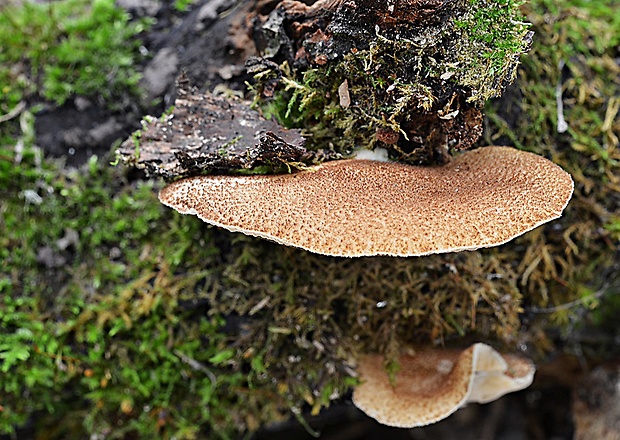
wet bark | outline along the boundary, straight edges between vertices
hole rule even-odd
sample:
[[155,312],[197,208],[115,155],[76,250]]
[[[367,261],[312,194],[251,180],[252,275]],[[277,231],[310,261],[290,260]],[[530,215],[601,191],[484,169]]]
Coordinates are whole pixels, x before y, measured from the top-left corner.
[[224,173],[236,170],[245,170],[265,165],[275,170],[304,163],[310,163],[315,155],[311,154],[303,147],[304,139],[298,130],[286,130],[273,121],[265,119],[256,111],[251,109],[248,102],[233,98],[218,97],[208,93],[201,93],[194,87],[190,86],[186,78],[182,77],[177,83],[178,94],[173,111],[157,119],[148,119],[140,132],[124,142],[117,151],[123,162],[145,170],[148,174],[162,177],[167,180],[191,175]]

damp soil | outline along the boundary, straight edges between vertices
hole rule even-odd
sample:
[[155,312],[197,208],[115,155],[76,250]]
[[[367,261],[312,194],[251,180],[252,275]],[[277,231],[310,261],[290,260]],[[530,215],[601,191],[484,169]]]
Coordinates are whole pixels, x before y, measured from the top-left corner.
[[[245,61],[254,52],[242,34],[233,32],[241,15],[237,9],[245,7],[232,0],[209,0],[197,2],[188,13],[178,13],[167,3],[151,2],[147,0],[120,1],[134,16],[153,16],[157,23],[142,39],[146,56],[140,68],[146,77],[143,83],[149,97],[141,103],[131,103],[133,99],[129,95],[123,108],[112,110],[88,97],[75,97],[59,107],[48,105],[36,115],[36,142],[48,156],[65,158],[68,168],[84,164],[93,155],[111,159],[112,151],[141,127],[140,122],[145,115],[160,116],[178,97],[176,79],[183,72],[191,83],[198,86],[192,90],[192,97],[197,98],[202,90],[244,91],[249,78],[243,66]],[[570,383],[578,380],[582,370],[577,366],[576,373],[560,381],[556,379],[565,364],[559,360],[540,369],[533,387],[487,405],[470,405],[446,420],[429,427],[407,430],[386,427],[365,416],[351,404],[349,395],[315,417],[307,416],[310,427],[322,433],[322,439],[339,440],[414,439],[534,439],[571,439],[573,434]],[[252,437],[256,440],[268,439],[313,438],[294,418],[287,422],[264,427]],[[504,118],[508,124],[516,123],[520,116],[519,106],[513,103],[519,99],[518,87],[510,87],[500,102]],[[278,139],[288,139],[279,145],[289,147],[303,156],[303,146],[292,136],[288,138],[270,121],[263,121],[263,134],[271,133]],[[171,151],[170,156],[176,160],[174,166],[186,172],[188,168],[200,166],[196,161],[183,162],[183,158]],[[51,266],[70,263],[42,250],[41,259]],[[203,162],[214,168],[219,167],[217,151],[208,151]],[[25,429],[17,436],[21,439],[32,438]],[[218,107],[217,98],[208,104]],[[238,162],[240,169],[248,164]],[[238,110],[227,108],[231,113]]]

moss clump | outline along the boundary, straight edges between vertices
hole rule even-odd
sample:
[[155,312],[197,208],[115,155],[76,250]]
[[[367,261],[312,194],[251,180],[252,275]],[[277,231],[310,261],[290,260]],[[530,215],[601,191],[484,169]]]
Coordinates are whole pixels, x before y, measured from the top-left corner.
[[465,17],[455,21],[458,38],[452,41],[460,45],[459,52],[455,54],[457,58],[446,63],[447,71],[437,70],[436,74],[453,74],[453,81],[462,86],[471,88],[471,96],[467,100],[483,104],[490,98],[500,96],[505,88],[514,81],[520,56],[530,48],[531,36],[529,31],[531,24],[519,13],[519,8],[525,2],[510,0],[469,0],[470,4],[475,5]]
[[[390,21],[381,15],[384,11],[347,21],[339,15],[348,13],[337,10],[327,25],[308,25],[311,36],[293,37],[295,25],[283,24],[280,33],[299,40],[296,46],[281,48],[277,52],[265,50],[274,61],[286,63],[279,67],[272,62],[252,63],[251,68],[258,82],[258,98],[265,112],[276,117],[284,126],[305,128],[310,148],[331,148],[340,153],[349,154],[356,148],[388,147],[393,157],[409,163],[445,162],[448,150],[468,149],[480,137],[482,117],[479,109],[488,98],[499,95],[514,78],[520,55],[528,49],[530,42],[529,25],[524,23],[516,1],[477,0],[450,2],[429,14]],[[270,18],[285,14],[282,9],[275,9]],[[284,17],[284,23],[302,21],[298,17],[289,18]],[[294,58],[279,55],[287,52],[296,53]],[[272,32],[272,20],[265,26]],[[316,43],[319,31],[323,41]]]
[[130,22],[130,15],[115,5],[114,0],[97,0],[93,2],[82,0],[62,0],[48,3],[17,2],[4,5],[0,20],[0,27],[3,31],[0,36],[0,115],[8,114],[22,99],[32,103],[43,98],[61,105],[72,95],[92,96],[102,100],[111,108],[120,108],[128,103],[122,101],[129,90],[134,97],[139,96],[138,83],[140,75],[134,67],[139,56],[137,35],[148,26],[149,21]]

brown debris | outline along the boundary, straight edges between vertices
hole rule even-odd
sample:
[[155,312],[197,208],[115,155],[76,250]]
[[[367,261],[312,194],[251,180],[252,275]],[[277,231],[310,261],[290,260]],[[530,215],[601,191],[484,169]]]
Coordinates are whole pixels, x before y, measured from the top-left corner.
[[400,135],[399,133],[388,128],[378,128],[375,135],[377,140],[386,144],[390,145],[394,145],[399,141]]
[[573,418],[575,425],[574,440],[620,440],[620,369],[616,366],[608,366],[596,367],[575,389],[573,397]]
[[448,147],[457,151],[466,150],[472,148],[483,132],[483,114],[481,110],[467,103],[465,99],[455,93],[448,99],[450,112],[440,111],[440,106],[435,104],[429,112],[418,109],[411,112],[412,118],[401,126],[409,139],[402,139],[394,148],[400,153],[399,157],[407,161],[418,157],[431,158],[430,162],[441,164],[449,161]]
[[393,25],[405,22],[417,22],[426,20],[435,15],[436,17],[450,0],[392,0],[391,12],[389,5],[387,13],[383,10],[379,15],[379,23],[383,25]]

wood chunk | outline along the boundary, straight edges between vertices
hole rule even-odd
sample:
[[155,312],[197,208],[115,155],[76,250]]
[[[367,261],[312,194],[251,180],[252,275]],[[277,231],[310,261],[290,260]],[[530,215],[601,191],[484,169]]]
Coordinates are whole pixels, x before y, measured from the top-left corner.
[[200,94],[193,88],[180,88],[173,112],[158,119],[150,118],[146,120],[140,134],[124,141],[118,150],[122,163],[146,170],[148,174],[170,179],[203,174],[223,174],[232,170],[249,169],[265,165],[275,170],[312,162],[317,153],[308,151],[303,147],[304,139],[298,130],[286,130],[274,121],[268,120],[250,108],[249,103],[232,98],[218,97],[208,94]]

